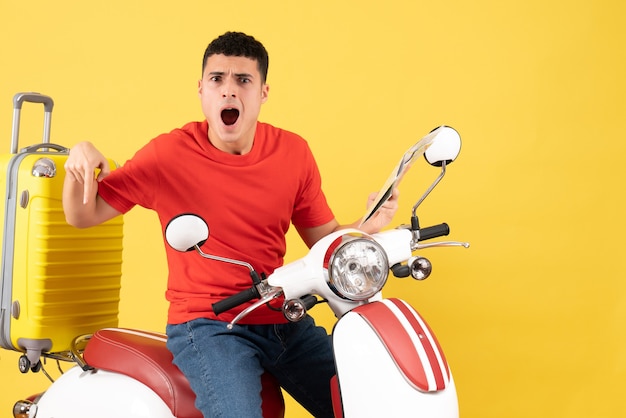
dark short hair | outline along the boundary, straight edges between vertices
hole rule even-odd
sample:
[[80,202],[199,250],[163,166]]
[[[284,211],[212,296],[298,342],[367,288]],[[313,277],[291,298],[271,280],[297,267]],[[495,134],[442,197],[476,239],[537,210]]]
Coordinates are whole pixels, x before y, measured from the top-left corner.
[[267,78],[269,62],[268,54],[263,44],[251,36],[241,32],[231,32],[229,31],[213,40],[207,47],[204,53],[202,65],[202,74],[204,72],[208,58],[213,55],[218,54],[222,54],[226,56],[237,56],[249,58],[257,61],[257,66],[262,78],[264,84]]

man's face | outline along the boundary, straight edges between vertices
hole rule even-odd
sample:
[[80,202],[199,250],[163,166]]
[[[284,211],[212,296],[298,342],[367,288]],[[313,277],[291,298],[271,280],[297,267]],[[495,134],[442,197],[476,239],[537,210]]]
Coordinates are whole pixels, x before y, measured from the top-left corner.
[[218,55],[211,55],[207,60],[202,79],[198,82],[198,91],[203,112],[209,124],[209,139],[214,146],[223,151],[238,154],[244,154],[250,151],[253,143],[257,120],[260,112],[261,105],[267,101],[269,86],[263,82],[256,61],[245,57]]

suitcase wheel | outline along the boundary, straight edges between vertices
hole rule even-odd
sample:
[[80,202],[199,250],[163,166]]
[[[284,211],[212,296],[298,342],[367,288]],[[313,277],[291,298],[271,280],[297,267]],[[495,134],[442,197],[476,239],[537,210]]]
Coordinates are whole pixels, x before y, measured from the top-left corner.
[[42,364],[40,360],[36,364],[32,365],[31,362],[25,354],[21,356],[20,357],[18,361],[18,367],[21,373],[25,374],[26,373],[30,370],[35,373],[40,371],[42,367]]

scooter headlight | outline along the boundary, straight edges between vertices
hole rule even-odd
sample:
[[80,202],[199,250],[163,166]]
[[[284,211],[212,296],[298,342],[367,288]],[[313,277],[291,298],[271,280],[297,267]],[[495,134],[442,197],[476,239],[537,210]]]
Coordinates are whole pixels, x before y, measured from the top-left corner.
[[337,239],[328,249],[325,259],[327,271],[327,281],[329,286],[334,293],[342,298],[357,301],[365,300],[373,296],[381,290],[387,279],[389,272],[389,263],[385,252],[381,245],[368,235],[356,234],[345,234]]

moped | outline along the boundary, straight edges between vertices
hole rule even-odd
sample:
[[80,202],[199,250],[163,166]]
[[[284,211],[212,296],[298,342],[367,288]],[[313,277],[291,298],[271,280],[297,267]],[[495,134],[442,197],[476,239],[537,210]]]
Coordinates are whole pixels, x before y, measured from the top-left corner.
[[[248,270],[251,280],[250,288],[213,304],[213,312],[219,314],[248,302],[253,302],[224,326],[230,329],[249,313],[270,302],[282,299],[282,311],[288,321],[300,321],[316,304],[327,303],[337,319],[331,332],[337,375],[330,381],[335,417],[416,417],[457,418],[459,413],[455,383],[443,350],[424,318],[408,303],[398,298],[383,298],[382,291],[391,273],[394,277],[422,280],[431,275],[432,265],[427,258],[413,253],[432,247],[469,247],[469,243],[452,241],[423,242],[450,234],[446,223],[422,228],[415,211],[445,175],[447,166],[458,157],[461,146],[460,136],[452,127],[440,126],[421,139],[405,153],[386,181],[361,221],[366,222],[388,199],[410,166],[422,155],[430,165],[440,167],[439,175],[412,208],[410,222],[393,229],[370,235],[356,229],[345,229],[330,234],[313,245],[306,256],[278,268],[267,276],[258,272],[248,263],[202,252],[202,246],[210,236],[207,222],[195,214],[181,214],[170,221],[165,231],[166,242],[177,251],[193,251],[212,262],[232,263]],[[172,357],[165,345],[166,335],[132,329],[110,328],[76,338],[69,353],[56,354],[53,359],[73,362],[74,366],[60,376],[44,393],[16,403],[13,414],[17,418],[132,417],[170,418],[175,417],[195,418],[203,416],[194,406],[195,397],[182,373],[172,363]],[[263,417],[285,417],[284,401],[279,386],[270,374],[263,375]]]

